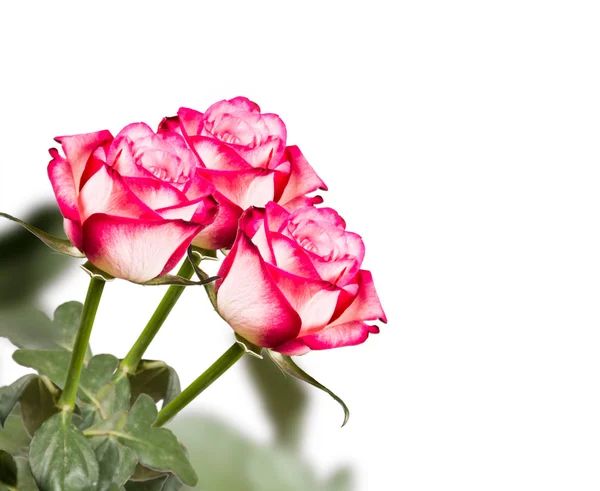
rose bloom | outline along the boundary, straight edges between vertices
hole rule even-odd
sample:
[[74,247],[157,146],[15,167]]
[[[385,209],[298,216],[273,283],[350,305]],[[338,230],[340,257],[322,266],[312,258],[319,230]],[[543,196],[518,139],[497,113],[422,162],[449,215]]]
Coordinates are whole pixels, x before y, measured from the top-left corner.
[[234,246],[223,262],[218,274],[220,278],[216,283],[217,305],[220,314],[238,334],[260,347],[272,348],[286,355],[299,355],[311,351],[359,344],[364,342],[370,333],[378,333],[380,329],[365,322],[372,320],[387,321],[375,289],[371,273],[360,268],[366,250],[360,235],[345,231],[345,221],[332,208],[303,207],[291,212],[272,202],[263,209],[251,208],[243,215]]
[[238,221],[243,211],[251,206],[264,207],[268,201],[275,201],[290,210],[313,203],[321,203],[320,197],[308,198],[304,196],[318,189],[327,190],[326,186],[309,164],[297,146],[286,146],[287,131],[284,123],[277,115],[261,113],[259,106],[245,97],[237,97],[228,101],[224,100],[211,105],[204,114],[190,108],[180,108],[177,116],[163,119],[158,131],[176,131],[181,133],[200,160],[198,174],[216,185],[215,197],[219,203],[219,211],[213,224],[202,231],[194,241],[195,245],[208,249],[230,248],[235,238]]
[[48,167],[48,173],[61,211],[64,217],[65,230],[72,243],[83,252],[94,265],[114,276],[137,282],[143,282],[167,273],[179,262],[194,237],[215,219],[218,205],[211,195],[215,187],[196,173],[197,159],[180,134],[167,132],[156,135],[145,123],[133,123],[124,128],[115,138],[107,131],[55,138],[62,146],[63,158],[55,148],[49,151],[53,158]]

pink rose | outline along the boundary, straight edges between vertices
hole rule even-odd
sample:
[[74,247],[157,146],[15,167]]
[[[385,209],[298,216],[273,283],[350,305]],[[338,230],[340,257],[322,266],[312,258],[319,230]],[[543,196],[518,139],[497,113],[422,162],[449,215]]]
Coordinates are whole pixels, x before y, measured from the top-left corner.
[[307,198],[306,194],[319,189],[327,190],[326,186],[308,163],[297,146],[286,146],[286,127],[278,115],[261,113],[258,105],[244,97],[237,97],[228,101],[221,101],[214,104],[204,113],[186,108],[180,108],[176,117],[164,118],[158,131],[179,131],[202,162],[197,172],[216,186],[215,197],[220,204],[217,216],[213,224],[202,231],[194,241],[195,245],[208,249],[229,248],[235,239],[238,221],[243,211],[251,206],[265,206],[267,202],[274,201],[289,209],[322,202],[319,197]]
[[115,138],[107,131],[55,138],[62,146],[65,158],[55,149],[50,150],[52,160],[48,167],[49,176],[61,211],[65,219],[65,230],[72,243],[83,252],[94,265],[114,276],[137,282],[144,282],[167,273],[179,262],[194,237],[215,219],[217,206],[211,194],[215,187],[196,173],[197,159],[180,134],[166,132],[157,135],[144,123],[135,123],[127,126]]
[[380,329],[364,322],[377,319],[386,322],[386,318],[378,297],[370,272],[360,269],[365,251],[361,236],[345,230],[345,222],[333,209],[308,206],[290,212],[272,202],[263,209],[250,208],[242,217],[234,246],[223,262],[218,275],[221,279],[216,282],[217,306],[221,315],[239,335],[258,346],[272,348],[286,355],[299,355],[310,351],[362,344],[370,333],[378,333]]

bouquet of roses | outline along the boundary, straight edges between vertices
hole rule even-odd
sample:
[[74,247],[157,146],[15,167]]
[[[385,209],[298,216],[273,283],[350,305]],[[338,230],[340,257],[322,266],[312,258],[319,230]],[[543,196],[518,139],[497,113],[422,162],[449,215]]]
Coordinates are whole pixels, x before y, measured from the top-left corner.
[[[186,108],[161,121],[156,132],[144,123],[131,123],[114,136],[107,131],[55,138],[62,150],[52,149],[48,173],[62,215],[68,240],[55,237],[6,213],[1,216],[17,222],[57,252],[87,261],[81,267],[91,277],[85,303],[69,302],[58,307],[52,320],[34,343],[20,343],[13,357],[17,363],[35,370],[0,391],[0,489],[81,490],[174,490],[195,485],[198,479],[179,441],[163,426],[244,355],[269,356],[282,371],[329,393],[343,406],[347,422],[349,411],[341,399],[302,370],[291,358],[312,351],[360,344],[379,329],[367,321],[386,320],[370,272],[360,268],[366,251],[360,235],[347,231],[345,222],[334,209],[321,206],[323,199],[310,193],[327,188],[296,146],[287,146],[286,127],[278,115],[262,113],[256,104],[242,97],[213,104],[204,113]],[[187,388],[181,392],[176,372],[164,362],[143,360],[143,355],[187,286],[202,285],[215,310],[236,333],[231,347]],[[122,359],[109,353],[92,356],[88,343],[105,284],[115,277],[144,285],[169,285],[168,290],[132,348]],[[211,278],[202,268],[202,261],[222,260],[217,275]],[[177,274],[170,273],[180,263]]]

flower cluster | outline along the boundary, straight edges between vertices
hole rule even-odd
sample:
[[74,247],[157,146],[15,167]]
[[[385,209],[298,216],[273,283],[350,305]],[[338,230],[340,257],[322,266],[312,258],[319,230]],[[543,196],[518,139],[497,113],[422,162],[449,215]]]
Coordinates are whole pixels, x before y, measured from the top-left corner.
[[218,312],[239,335],[254,344],[289,355],[362,343],[379,328],[365,323],[376,319],[387,322],[369,272],[360,268],[366,251],[360,235],[346,231],[345,222],[334,209],[319,206],[323,198],[309,194],[327,188],[296,145],[288,145],[285,123],[276,114],[262,113],[258,105],[243,96],[213,104],[204,113],[181,107],[175,116],[162,119],[156,132],[144,123],[129,124],[114,137],[109,131],[55,138],[63,150],[52,149],[48,171],[70,241],[98,268],[113,276],[141,283],[167,274],[178,264],[191,244],[206,250],[229,250],[218,273],[215,289]]

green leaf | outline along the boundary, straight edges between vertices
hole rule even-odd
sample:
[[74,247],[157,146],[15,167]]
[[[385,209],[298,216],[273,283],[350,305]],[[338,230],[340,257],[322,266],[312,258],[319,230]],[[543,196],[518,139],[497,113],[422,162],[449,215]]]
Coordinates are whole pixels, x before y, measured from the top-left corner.
[[118,412],[128,410],[130,407],[131,394],[130,385],[126,377],[117,381],[107,383],[98,390],[97,396],[97,400],[100,404],[101,409],[100,416],[105,419]]
[[[71,356],[70,352],[64,351],[26,350],[16,350],[12,358],[20,365],[31,368],[48,377],[60,388],[64,387]],[[78,390],[78,394],[81,399],[98,407],[99,403],[95,396],[101,387],[107,383],[118,364],[118,359],[112,355],[103,354],[94,356],[82,370]]]
[[154,470],[144,466],[142,464],[138,463],[133,474],[130,477],[130,481],[143,482],[159,479],[166,475],[164,472]]
[[111,377],[118,365],[119,361],[115,356],[108,354],[101,354],[93,357],[88,364],[82,371],[79,385],[83,393],[82,398],[89,402],[93,402],[97,399],[92,396],[97,394],[101,387],[108,383]]
[[132,449],[141,464],[152,469],[162,471],[174,473],[185,485],[194,486],[197,481],[197,477],[184,452],[172,432],[163,428],[156,428],[152,426],[157,416],[157,409],[151,397],[142,393],[128,414],[124,412],[118,413],[83,432],[87,437],[98,437],[111,436],[115,438],[122,444]]
[[27,432],[32,437],[44,422],[59,411],[54,396],[42,379],[34,376],[23,392],[20,400],[22,421]]
[[29,453],[29,447],[31,439],[24,428],[20,413],[20,407],[16,406],[8,417],[5,422],[4,429],[0,431],[0,450],[6,451],[14,457],[21,456],[27,456]]
[[263,405],[269,415],[269,419],[275,427],[276,441],[281,444],[291,446],[296,446],[299,440],[302,419],[305,415],[307,400],[305,387],[300,381],[282,376],[281,371],[268,356],[263,360],[258,360],[252,357],[246,357],[245,362],[254,383],[257,387]]
[[97,491],[110,491],[113,486],[124,486],[136,468],[137,458],[132,450],[122,445],[112,438],[105,438],[103,439],[93,439],[92,443],[99,466],[99,479]]
[[235,339],[238,345],[244,349],[245,353],[262,360],[263,358],[262,353],[262,349],[256,345],[250,342],[235,332]]
[[[67,351],[72,352],[76,336],[79,329],[83,306],[82,302],[70,301],[61,305],[55,310],[53,322],[56,330],[60,333],[61,342],[60,345]],[[87,363],[92,357],[91,350],[88,345],[85,360]]]
[[20,457],[15,458],[17,469],[17,474],[18,478],[17,483],[17,491],[39,491],[32,474],[28,458]]
[[8,453],[0,449],[0,483],[13,487],[17,486],[17,479],[18,471],[16,463],[13,457]]
[[18,379],[9,386],[0,388],[0,428],[2,428],[6,420],[13,410],[19,401],[23,392],[24,392],[28,385],[36,376],[32,374],[26,375]]
[[62,412],[55,415],[45,422],[36,434],[31,443],[30,460],[32,472],[39,486],[45,491],[90,491],[96,488],[99,477],[99,466],[93,449],[88,441],[71,421],[70,413]]
[[126,491],[177,491],[182,488],[183,484],[173,475],[165,475],[161,477],[150,481],[145,481],[141,482],[131,481],[125,485]]
[[342,426],[345,426],[349,419],[350,413],[348,408],[341,398],[340,398],[330,390],[321,384],[305,372],[299,367],[295,363],[290,357],[268,349],[268,353],[273,360],[283,372],[307,383],[327,393],[337,401],[342,407],[344,411],[344,420]]
[[62,254],[78,258],[82,258],[86,256],[74,246],[66,239],[61,239],[51,235],[8,214],[0,212],[0,216],[8,219],[19,224],[31,233],[37,237],[45,244],[56,251]]
[[[6,310],[0,314],[0,336],[6,337],[19,348],[49,350],[65,350],[71,352],[78,329],[83,305],[79,302],[68,302],[58,307],[54,313],[54,320],[52,321],[41,311],[28,307]],[[91,352],[88,347],[85,360],[91,359]]]
[[131,386],[131,405],[133,405],[139,396],[144,393],[150,396],[157,403],[163,399],[163,407],[181,393],[181,390],[179,378],[175,370],[162,361],[154,361],[142,360],[135,374],[129,378]]
[[44,313],[37,309],[29,307],[21,307],[2,311],[0,314],[0,337],[6,337],[11,343],[19,348],[36,349],[60,349],[58,339],[52,322]]

